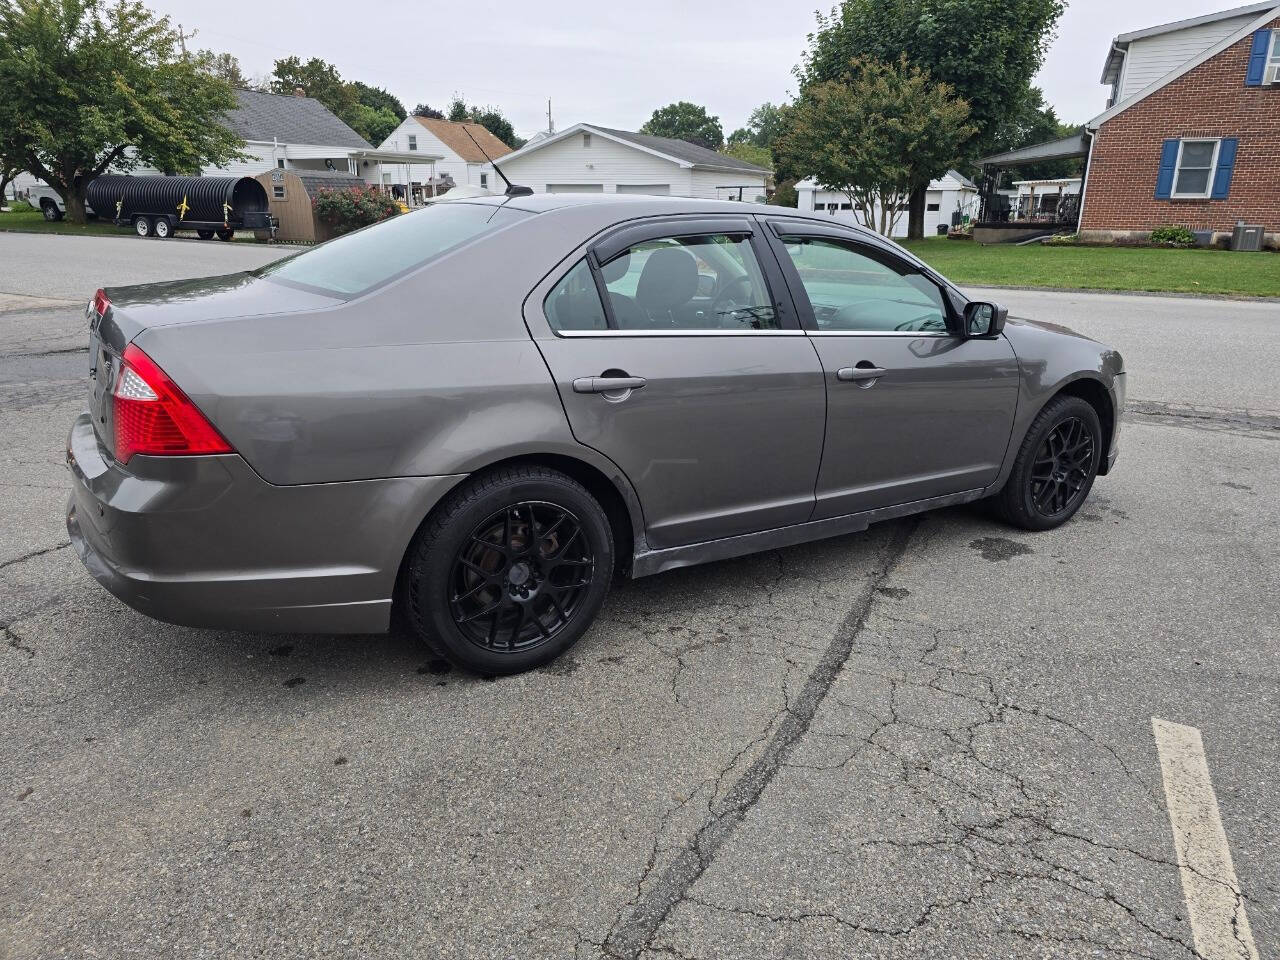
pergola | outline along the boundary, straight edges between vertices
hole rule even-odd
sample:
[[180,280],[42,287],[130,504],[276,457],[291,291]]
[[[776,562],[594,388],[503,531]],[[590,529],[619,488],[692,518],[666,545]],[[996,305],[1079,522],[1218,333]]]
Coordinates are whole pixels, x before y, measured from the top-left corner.
[[405,169],[406,201],[413,206],[413,171],[415,166],[426,166],[428,171],[426,180],[429,183],[435,180],[435,163],[443,159],[443,155],[435,155],[414,151],[384,150],[357,150],[350,155],[358,166],[362,162],[377,163],[377,183],[380,190],[386,189],[383,179],[383,171],[385,166],[397,167],[403,165]]
[[[979,163],[983,169],[983,180],[981,192],[981,209],[979,223],[990,223],[994,214],[994,203],[1001,173],[1007,170],[1052,160],[1088,157],[1091,139],[1087,131],[1073,136],[1002,153],[981,159]],[[1031,198],[1034,204],[1034,191]]]

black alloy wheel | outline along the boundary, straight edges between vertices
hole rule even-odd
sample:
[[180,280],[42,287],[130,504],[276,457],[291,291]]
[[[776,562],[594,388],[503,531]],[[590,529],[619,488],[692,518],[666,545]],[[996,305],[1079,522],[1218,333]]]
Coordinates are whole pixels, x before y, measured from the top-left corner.
[[1097,475],[1103,453],[1103,436],[1098,411],[1081,397],[1065,395],[1051,399],[1034,419],[1018,451],[1007,484],[994,500],[1000,512],[1010,523],[1028,530],[1048,530],[1061,525],[1071,518],[1085,501]]
[[579,519],[565,507],[544,501],[523,501],[503,508],[481,522],[457,551],[450,579],[449,611],[459,631],[471,642],[485,650],[512,652],[526,650],[551,641],[572,619],[590,589],[597,565]]
[[1069,417],[1058,422],[1045,438],[1032,465],[1031,482],[1031,500],[1037,511],[1046,518],[1052,518],[1071,508],[1077,507],[1092,480],[1092,471],[1095,465],[1095,445],[1093,435],[1079,417]]
[[542,666],[563,653],[587,631],[608,595],[615,568],[614,537],[609,518],[601,504],[580,482],[554,469],[535,464],[515,464],[485,471],[460,484],[431,511],[407,552],[399,604],[413,630],[434,653],[467,670],[490,675],[516,673]]

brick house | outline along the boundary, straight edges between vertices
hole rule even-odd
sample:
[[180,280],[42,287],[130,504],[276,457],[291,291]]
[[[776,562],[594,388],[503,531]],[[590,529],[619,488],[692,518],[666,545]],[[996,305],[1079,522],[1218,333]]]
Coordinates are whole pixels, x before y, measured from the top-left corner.
[[1087,123],[1083,136],[1008,153],[982,161],[990,169],[1016,169],[1018,164],[1054,156],[1087,156],[1078,227],[1083,239],[1097,241],[1142,240],[1159,226],[1176,225],[1213,233],[1215,241],[1228,237],[1238,221],[1264,226],[1266,246],[1280,249],[1280,1],[1269,1],[1124,34],[1111,41],[1101,80],[1111,88],[1107,109]]

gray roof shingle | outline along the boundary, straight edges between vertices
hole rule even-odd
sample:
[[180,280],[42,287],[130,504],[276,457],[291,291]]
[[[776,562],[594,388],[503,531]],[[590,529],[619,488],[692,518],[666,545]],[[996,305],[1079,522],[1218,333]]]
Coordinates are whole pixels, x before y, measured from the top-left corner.
[[678,139],[652,136],[590,124],[588,126],[632,143],[698,166],[757,174],[769,174],[769,169]]
[[371,145],[318,101],[308,97],[272,94],[246,90],[235,90],[240,105],[227,114],[226,126],[243,140],[270,142],[275,138],[282,143],[306,144],[354,149],[372,149]]

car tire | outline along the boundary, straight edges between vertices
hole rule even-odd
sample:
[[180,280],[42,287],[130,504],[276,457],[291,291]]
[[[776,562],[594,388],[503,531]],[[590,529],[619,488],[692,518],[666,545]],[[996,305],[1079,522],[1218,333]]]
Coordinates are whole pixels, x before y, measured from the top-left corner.
[[42,213],[44,218],[47,222],[56,222],[63,219],[63,213],[51,199],[43,199],[40,204]]
[[409,550],[405,582],[405,609],[414,632],[438,655],[467,670],[488,676],[517,673],[545,665],[573,645],[591,625],[608,593],[614,570],[614,540],[605,510],[580,483],[566,475],[544,467],[525,465],[500,468],[474,477],[447,496],[422,527]]
[[1059,396],[1048,403],[1033,421],[1019,449],[1008,482],[994,500],[1000,513],[1009,523],[1027,530],[1038,531],[1053,529],[1067,522],[1085,501],[1096,478],[1103,453],[1101,424],[1095,407],[1079,397]]
[[146,217],[137,217],[134,221],[134,229],[138,236],[143,238],[150,237],[153,232],[152,221]]
[[214,238],[215,234],[214,230],[197,230],[197,235],[200,240],[210,240]]
[[219,240],[225,241],[229,241],[233,239],[235,233],[234,229],[220,229],[216,231],[216,235]]
[[154,223],[154,232],[156,237],[160,239],[169,239],[172,234],[172,229],[167,219],[162,217],[157,217]]

